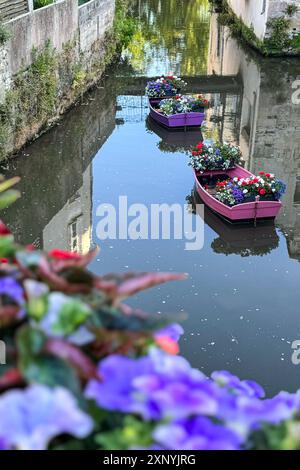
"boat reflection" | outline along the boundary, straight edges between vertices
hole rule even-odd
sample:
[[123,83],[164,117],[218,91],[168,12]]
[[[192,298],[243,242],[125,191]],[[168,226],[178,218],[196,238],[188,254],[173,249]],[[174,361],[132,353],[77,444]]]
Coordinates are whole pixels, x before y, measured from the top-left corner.
[[[204,208],[204,218],[205,222],[218,236],[211,244],[213,251],[218,254],[230,255],[235,254],[242,257],[255,256],[263,256],[268,254],[279,246],[279,238],[273,221],[265,221],[255,227],[249,224],[241,225],[235,225],[228,223],[219,217],[205,205]],[[186,199],[191,206],[191,210],[195,213],[196,204],[204,204],[194,187],[190,195]]]
[[146,122],[146,130],[155,133],[162,140],[157,144],[159,149],[163,152],[168,152],[172,153],[179,152],[187,152],[200,141],[204,140],[203,139],[200,127],[199,128],[186,130],[185,132],[181,130],[169,130],[161,126],[148,115]]

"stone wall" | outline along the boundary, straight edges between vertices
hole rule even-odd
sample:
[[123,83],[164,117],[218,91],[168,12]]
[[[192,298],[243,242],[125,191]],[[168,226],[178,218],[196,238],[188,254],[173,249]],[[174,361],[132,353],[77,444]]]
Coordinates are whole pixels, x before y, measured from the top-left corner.
[[226,0],[228,4],[237,17],[241,18],[247,27],[253,27],[256,36],[260,39],[264,39],[268,34],[267,22],[273,18],[283,16],[288,5],[297,5],[299,8],[298,12],[292,16],[290,34],[296,34],[300,33],[300,0]]
[[268,12],[268,0],[227,0],[228,4],[236,15],[243,20],[246,26],[250,27],[252,26],[256,35],[259,39],[263,39],[265,35],[266,31],[266,27]]
[[51,41],[57,52],[61,52],[65,44],[76,39],[78,32],[78,7],[77,0],[61,0],[53,4],[39,9],[21,16],[6,23],[11,33],[11,38],[6,47],[8,51],[9,59],[9,73],[13,76],[23,68],[28,67],[32,62],[32,48],[42,49],[47,41]]
[[91,1],[79,7],[79,37],[80,51],[87,52],[91,50],[93,46],[97,41],[102,40],[107,30],[112,27],[112,22],[114,17],[115,1],[99,0],[91,0]]
[[[5,23],[6,28],[10,31],[10,39],[0,47],[0,159],[19,150],[25,143],[34,138],[51,125],[89,88],[100,79],[106,65],[114,52],[116,39],[112,33],[115,15],[115,0],[92,0],[78,8],[78,0],[57,0],[55,3],[20,16]],[[46,51],[49,44],[55,61],[55,69],[51,71],[51,76],[43,71],[43,67],[47,67],[47,63],[38,63],[38,70],[34,70],[38,56]],[[37,90],[47,91],[49,84],[55,96],[56,104],[49,104],[49,96],[45,107],[41,102],[42,98]],[[36,74],[40,74],[40,82],[29,81],[33,72],[35,81],[39,79]],[[30,82],[35,84],[30,92]],[[26,105],[21,104],[24,97]]]

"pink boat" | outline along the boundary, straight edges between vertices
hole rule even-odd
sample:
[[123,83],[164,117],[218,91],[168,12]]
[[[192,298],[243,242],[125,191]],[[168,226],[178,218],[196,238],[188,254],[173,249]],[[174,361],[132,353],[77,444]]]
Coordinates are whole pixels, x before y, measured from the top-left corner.
[[150,115],[155,121],[164,126],[168,128],[172,128],[201,126],[205,118],[205,112],[193,112],[176,114],[167,116],[160,113],[158,111],[154,106],[150,99],[149,101]]
[[274,219],[277,215],[282,205],[281,201],[271,200],[262,200],[258,195],[254,201],[250,202],[246,202],[232,206],[228,206],[219,201],[213,196],[213,192],[205,188],[201,181],[203,179],[201,178],[226,175],[230,178],[239,177],[243,178],[254,177],[252,173],[238,165],[237,166],[226,171],[217,170],[211,171],[206,171],[202,173],[194,171],[194,175],[195,179],[197,192],[205,204],[211,208],[212,210],[226,219],[233,222],[240,222],[261,219]]

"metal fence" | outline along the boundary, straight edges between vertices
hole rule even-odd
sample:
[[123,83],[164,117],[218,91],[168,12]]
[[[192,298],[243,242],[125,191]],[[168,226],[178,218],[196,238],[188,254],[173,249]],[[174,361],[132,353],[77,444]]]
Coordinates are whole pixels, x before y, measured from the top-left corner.
[[0,0],[0,21],[5,22],[9,21],[9,20],[17,17],[28,12],[30,7],[30,3],[32,6],[32,1],[28,0]]

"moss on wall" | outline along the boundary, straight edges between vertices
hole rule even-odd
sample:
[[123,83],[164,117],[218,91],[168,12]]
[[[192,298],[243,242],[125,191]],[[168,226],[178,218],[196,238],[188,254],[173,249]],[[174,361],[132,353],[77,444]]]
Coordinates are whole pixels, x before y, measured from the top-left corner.
[[219,22],[223,25],[228,26],[232,35],[240,41],[245,43],[256,49],[265,56],[300,55],[300,49],[299,45],[300,41],[300,34],[292,37],[289,33],[291,25],[291,17],[298,11],[293,8],[287,8],[284,15],[269,20],[267,24],[269,35],[261,41],[255,34],[254,29],[245,25],[241,18],[238,17],[229,6],[226,0],[210,0],[212,4],[217,7],[219,14]]
[[92,49],[87,55],[78,53],[79,48],[76,40],[65,44],[62,53],[58,54],[49,41],[42,50],[32,50],[33,57],[31,66],[19,72],[14,78],[13,82],[0,107],[0,160],[17,151],[28,142],[36,138],[56,122],[65,111],[69,108],[90,88],[98,82],[107,66],[116,58],[123,46],[127,44],[134,32],[133,23],[126,17],[126,12],[131,4],[131,0],[117,0],[117,5],[114,26],[105,36],[105,38],[94,43]]

